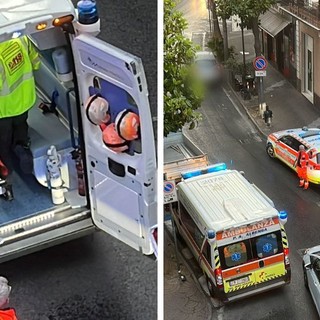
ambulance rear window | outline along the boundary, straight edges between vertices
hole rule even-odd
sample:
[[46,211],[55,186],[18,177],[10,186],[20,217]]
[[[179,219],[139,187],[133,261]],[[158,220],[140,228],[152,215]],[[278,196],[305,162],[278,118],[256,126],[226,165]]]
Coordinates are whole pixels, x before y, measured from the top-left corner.
[[272,233],[270,234],[264,235],[257,238],[253,239],[254,246],[253,247],[253,251],[257,254],[255,254],[258,258],[262,258],[276,254],[279,252],[279,246],[281,249],[281,243],[279,243],[279,239],[277,237],[276,233]]
[[247,249],[247,244],[244,242],[237,242],[239,243],[232,244],[224,247],[223,251],[224,255],[225,263],[227,267],[231,267],[247,262],[248,258]]
[[244,240],[219,247],[219,253],[222,269],[226,269],[252,261],[264,258],[283,252],[283,248],[281,238],[281,234],[280,230],[275,232]]

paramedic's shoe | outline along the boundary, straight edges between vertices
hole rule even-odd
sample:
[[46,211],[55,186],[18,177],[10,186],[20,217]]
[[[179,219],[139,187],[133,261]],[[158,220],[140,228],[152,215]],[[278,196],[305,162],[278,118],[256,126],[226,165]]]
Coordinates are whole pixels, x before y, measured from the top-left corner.
[[13,196],[12,185],[5,185],[6,192],[3,195],[5,199],[5,200],[10,201],[11,201],[15,198]]
[[299,183],[299,187],[303,187],[304,185],[304,180],[300,180]]
[[309,186],[309,182],[308,181],[304,183],[304,187],[303,190],[307,190]]
[[19,159],[19,162],[21,170],[26,174],[32,174],[33,170],[33,157],[29,147],[25,147],[19,144],[15,146],[14,151],[14,152]]

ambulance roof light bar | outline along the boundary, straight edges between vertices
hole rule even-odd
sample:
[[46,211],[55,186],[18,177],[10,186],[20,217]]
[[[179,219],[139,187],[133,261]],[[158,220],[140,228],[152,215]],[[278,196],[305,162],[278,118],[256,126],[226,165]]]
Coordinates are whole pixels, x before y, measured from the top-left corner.
[[182,172],[181,174],[182,178],[186,180],[187,179],[204,174],[215,172],[217,172],[228,169],[225,163],[219,163],[217,164],[211,165],[204,168],[186,172]]

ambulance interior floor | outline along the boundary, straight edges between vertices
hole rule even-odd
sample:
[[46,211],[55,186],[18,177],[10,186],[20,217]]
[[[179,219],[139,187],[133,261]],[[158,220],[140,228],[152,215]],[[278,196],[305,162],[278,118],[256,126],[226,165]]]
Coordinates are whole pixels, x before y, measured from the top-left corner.
[[51,194],[49,189],[41,185],[32,174],[27,175],[22,172],[17,163],[14,163],[14,170],[12,174],[11,180],[13,191],[14,200],[10,201],[6,201],[3,196],[0,196],[0,226],[20,220],[22,218],[30,217],[37,214],[41,211],[54,207],[51,198]]

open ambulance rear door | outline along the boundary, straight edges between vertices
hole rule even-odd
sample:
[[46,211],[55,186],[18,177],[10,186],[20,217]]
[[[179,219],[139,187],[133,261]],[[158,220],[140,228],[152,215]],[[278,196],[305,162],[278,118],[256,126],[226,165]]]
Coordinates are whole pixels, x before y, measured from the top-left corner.
[[[72,39],[72,45],[81,103],[81,112],[87,173],[89,196],[94,224],[99,228],[145,254],[152,254],[154,250],[151,239],[150,234],[157,222],[156,201],[156,166],[155,143],[148,97],[147,85],[141,60],[136,57],[87,34],[81,34]],[[88,100],[97,94],[109,102],[110,121],[108,125],[115,122],[118,115],[126,109],[139,115],[140,120],[139,138],[128,142],[127,149],[120,153],[104,143],[104,127],[96,125],[89,120],[86,111],[86,104]]]

